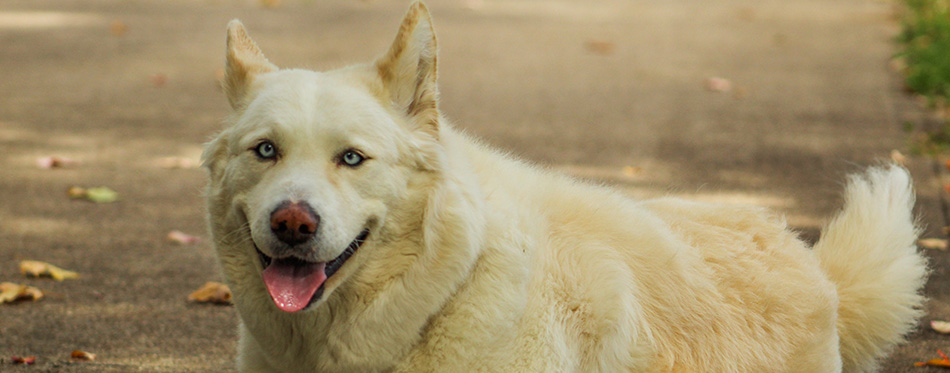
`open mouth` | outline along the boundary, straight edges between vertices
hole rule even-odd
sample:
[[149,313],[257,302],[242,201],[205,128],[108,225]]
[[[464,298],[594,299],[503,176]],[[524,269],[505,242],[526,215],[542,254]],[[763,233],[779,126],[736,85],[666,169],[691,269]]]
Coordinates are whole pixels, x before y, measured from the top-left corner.
[[263,270],[262,275],[266,287],[276,305],[282,310],[288,312],[296,312],[307,308],[321,298],[326,280],[340,269],[345,262],[353,255],[366,240],[369,234],[368,227],[358,235],[339,256],[328,262],[310,262],[293,257],[283,258],[272,258],[257,249]]

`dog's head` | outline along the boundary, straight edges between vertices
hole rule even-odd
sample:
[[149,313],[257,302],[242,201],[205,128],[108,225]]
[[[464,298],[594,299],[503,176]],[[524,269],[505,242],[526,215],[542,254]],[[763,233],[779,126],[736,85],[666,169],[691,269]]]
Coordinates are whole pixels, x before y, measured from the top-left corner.
[[208,193],[211,230],[227,277],[240,297],[250,281],[261,281],[278,309],[295,313],[326,298],[360,266],[360,253],[378,241],[389,216],[407,202],[408,187],[418,175],[433,171],[439,166],[439,119],[436,82],[436,41],[427,9],[417,2],[410,9],[390,50],[374,63],[325,72],[278,68],[267,60],[237,19],[228,24],[225,90],[233,112],[229,126],[207,145],[202,161],[212,177]]

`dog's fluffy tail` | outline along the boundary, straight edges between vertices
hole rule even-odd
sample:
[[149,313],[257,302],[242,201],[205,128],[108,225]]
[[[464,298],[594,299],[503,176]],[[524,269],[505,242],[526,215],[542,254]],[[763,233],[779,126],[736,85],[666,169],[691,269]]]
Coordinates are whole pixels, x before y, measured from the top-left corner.
[[882,168],[872,168],[865,175],[852,175],[845,193],[845,208],[826,228],[814,249],[824,270],[837,287],[839,299],[837,328],[840,338],[840,349],[845,372],[874,371],[878,360],[889,352],[894,345],[903,341],[904,335],[916,326],[916,321],[922,313],[920,307],[925,298],[919,293],[927,275],[926,260],[917,252],[916,243],[918,231],[911,213],[915,198],[909,173],[901,167],[891,166]]

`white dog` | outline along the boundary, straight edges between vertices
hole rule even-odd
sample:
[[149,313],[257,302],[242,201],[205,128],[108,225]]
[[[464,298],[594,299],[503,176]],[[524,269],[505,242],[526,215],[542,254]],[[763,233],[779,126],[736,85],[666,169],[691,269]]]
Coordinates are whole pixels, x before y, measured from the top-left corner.
[[914,197],[907,172],[899,167],[876,168],[849,181],[844,210],[832,221],[815,247],[809,249],[779,220],[757,208],[694,203],[671,198],[637,202],[606,188],[590,185],[510,158],[453,129],[438,111],[436,40],[428,12],[421,3],[413,3],[389,51],[373,63],[324,72],[281,70],[267,60],[237,20],[228,25],[225,92],[234,110],[229,126],[208,144],[203,159],[211,179],[208,191],[209,223],[218,255],[241,319],[238,367],[243,371],[435,371],[558,372],[562,371],[797,372],[869,371],[915,324],[923,298],[918,294],[927,273],[924,259],[917,254],[911,209]]

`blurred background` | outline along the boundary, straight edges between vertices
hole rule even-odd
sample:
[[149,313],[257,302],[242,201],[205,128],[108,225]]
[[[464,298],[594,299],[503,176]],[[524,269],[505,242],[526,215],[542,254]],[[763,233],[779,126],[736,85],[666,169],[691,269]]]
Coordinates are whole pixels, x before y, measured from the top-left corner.
[[[517,156],[583,178],[618,187],[637,199],[669,195],[714,202],[752,204],[777,210],[809,242],[817,238],[820,225],[838,206],[845,175],[880,161],[895,159],[909,166],[918,182],[921,221],[927,225],[926,238],[944,238],[943,102],[940,90],[913,95],[903,78],[917,66],[903,47],[925,43],[907,33],[922,8],[897,2],[870,0],[509,0],[429,0],[439,42],[441,109],[455,126]],[[187,294],[208,281],[221,281],[205,227],[203,191],[207,176],[197,165],[203,143],[220,129],[229,109],[218,82],[223,76],[225,24],[239,17],[271,61],[283,68],[331,69],[370,61],[389,47],[409,1],[227,0],[3,0],[0,4],[0,280],[30,285],[44,290],[43,300],[0,304],[0,370],[137,371],[232,371],[236,316],[232,307],[187,302]],[[930,319],[950,317],[942,281],[932,281],[927,291],[933,298],[921,331],[886,364],[886,371],[921,371],[912,362],[930,359],[945,341],[927,326]],[[61,282],[23,277],[17,265],[22,260],[43,260],[80,273],[80,278]],[[932,249],[936,279],[943,278],[944,252]],[[75,349],[97,353],[96,360],[81,362],[68,356]],[[13,357],[36,356],[35,368],[13,363]],[[88,190],[102,186],[114,193],[99,201]]]

